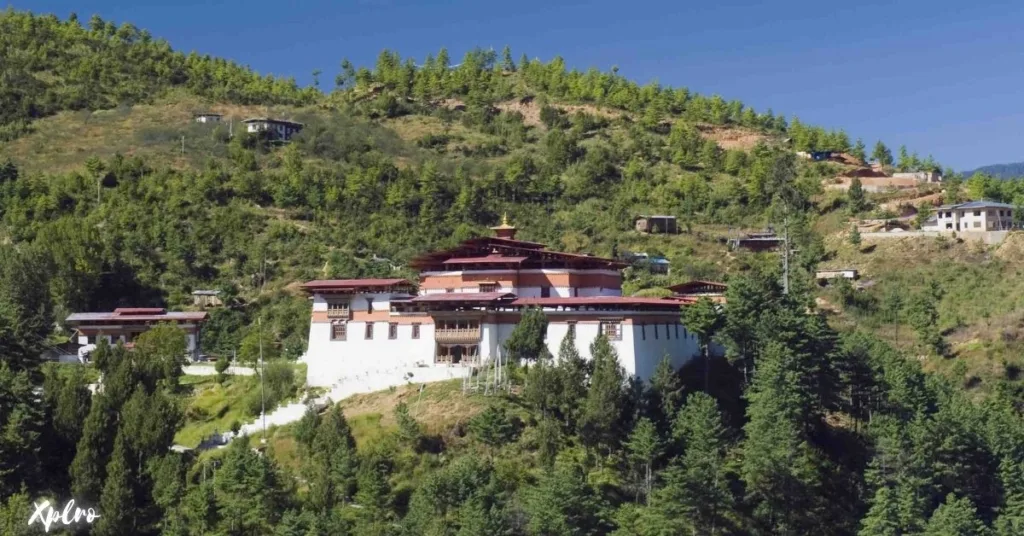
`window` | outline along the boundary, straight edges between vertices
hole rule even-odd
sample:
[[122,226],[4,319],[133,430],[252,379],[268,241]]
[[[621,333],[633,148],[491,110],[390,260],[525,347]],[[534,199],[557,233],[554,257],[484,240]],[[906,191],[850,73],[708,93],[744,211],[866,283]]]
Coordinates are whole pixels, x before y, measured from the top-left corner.
[[671,339],[670,329],[671,325],[668,323],[666,323],[666,329],[665,327],[666,337],[667,339]]
[[602,322],[602,332],[608,340],[615,341],[622,340],[621,327],[621,323],[616,321],[614,322]]
[[347,338],[347,324],[339,322],[332,324],[331,330],[331,341],[345,341]]
[[454,293],[454,288],[446,288],[445,291],[445,293]]
[[388,334],[390,339],[397,339],[398,335],[398,323],[389,323],[389,330]]
[[365,326],[365,328],[364,339],[368,340],[372,340],[373,338],[373,323],[371,322],[367,322]]
[[549,298],[551,294],[551,288],[546,286],[545,287],[541,287],[541,297],[544,298]]
[[645,324],[641,324],[641,328],[642,340],[646,340],[646,326]]
[[349,310],[349,304],[346,302],[329,302],[327,305],[328,318],[342,318],[346,319],[350,318]]
[[420,337],[420,323],[413,323],[412,326],[412,339],[419,339]]
[[498,283],[481,283],[479,286],[479,292],[484,293],[488,293],[497,292],[498,288]]
[[975,228],[979,228],[981,227],[981,223],[977,221],[973,222],[973,227]]
[[675,324],[675,338],[678,339],[679,339],[679,324]]
[[367,311],[371,313],[374,311],[373,306],[373,298],[366,298],[367,306]]
[[576,332],[576,326],[577,322],[575,321],[569,321],[568,324],[568,335],[574,338],[575,338]]
[[659,326],[658,324],[654,324],[654,336],[656,340],[659,339]]
[[979,217],[977,216],[981,216],[981,211],[979,210],[975,210],[974,212],[974,216]]

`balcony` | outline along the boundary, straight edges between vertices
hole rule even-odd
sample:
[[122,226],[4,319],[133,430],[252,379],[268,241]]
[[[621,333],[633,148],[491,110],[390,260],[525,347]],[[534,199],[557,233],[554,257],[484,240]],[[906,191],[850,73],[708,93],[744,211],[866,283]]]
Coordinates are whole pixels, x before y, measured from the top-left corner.
[[338,307],[332,307],[327,310],[327,317],[331,319],[350,319],[350,309],[347,307],[342,308]]
[[480,342],[481,336],[481,330],[479,326],[472,328],[444,329],[435,329],[434,336],[436,342],[450,344],[463,344]]

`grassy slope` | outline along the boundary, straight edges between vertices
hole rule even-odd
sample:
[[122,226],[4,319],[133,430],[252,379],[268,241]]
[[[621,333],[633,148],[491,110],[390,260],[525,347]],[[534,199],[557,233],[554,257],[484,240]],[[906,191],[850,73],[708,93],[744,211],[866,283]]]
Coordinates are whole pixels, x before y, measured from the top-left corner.
[[[939,238],[909,238],[867,239],[857,248],[848,243],[845,233],[836,233],[827,239],[828,248],[835,255],[821,267],[854,267],[861,272],[862,281],[874,283],[866,292],[880,300],[888,289],[900,289],[906,298],[924,289],[932,280],[939,282],[945,294],[939,306],[940,326],[952,348],[949,357],[920,356],[926,369],[941,371],[964,381],[966,386],[983,390],[998,378],[1014,379],[1013,368],[1024,366],[1024,276],[1021,263],[1024,259],[1024,234],[1014,233],[1000,246],[987,246],[981,243]],[[838,325],[851,328],[858,324],[874,330],[877,334],[916,354],[914,334],[911,326],[882,325],[873,320],[844,312],[834,319]],[[824,290],[825,299],[834,299],[834,294]]]

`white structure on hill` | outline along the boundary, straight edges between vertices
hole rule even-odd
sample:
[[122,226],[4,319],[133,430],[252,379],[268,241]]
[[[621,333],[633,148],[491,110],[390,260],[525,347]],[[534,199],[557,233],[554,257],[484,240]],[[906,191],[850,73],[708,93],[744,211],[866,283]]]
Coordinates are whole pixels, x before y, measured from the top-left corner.
[[936,220],[935,225],[939,231],[999,231],[1008,230],[1014,228],[1013,206],[1009,204],[985,201],[973,201],[971,202],[941,206],[936,209]]
[[458,368],[477,365],[504,354],[503,345],[515,328],[525,307],[540,307],[549,320],[545,343],[554,357],[564,337],[572,332],[580,355],[589,358],[591,344],[601,333],[610,340],[626,373],[647,380],[666,355],[677,369],[699,352],[698,338],[681,324],[681,308],[695,300],[691,297],[651,298],[621,296],[621,271],[628,263],[586,255],[549,251],[545,245],[514,239],[516,229],[505,222],[494,229],[497,236],[471,239],[450,250],[425,254],[414,260],[412,266],[421,270],[418,287],[403,279],[324,280],[307,282],[303,287],[312,297],[312,314],[308,349],[302,360],[307,363],[309,386],[337,385],[340,380],[371,371],[422,370],[439,367]]

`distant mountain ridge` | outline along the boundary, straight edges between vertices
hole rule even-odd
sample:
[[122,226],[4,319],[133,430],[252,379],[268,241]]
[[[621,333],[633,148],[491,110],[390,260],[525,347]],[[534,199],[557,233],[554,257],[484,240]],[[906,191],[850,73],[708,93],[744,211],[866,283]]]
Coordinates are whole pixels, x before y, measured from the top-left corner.
[[1024,177],[1024,162],[1016,162],[1012,163],[987,165],[970,171],[963,172],[964,177],[969,177],[976,173],[984,173],[1002,179],[1007,179],[1019,177]]

